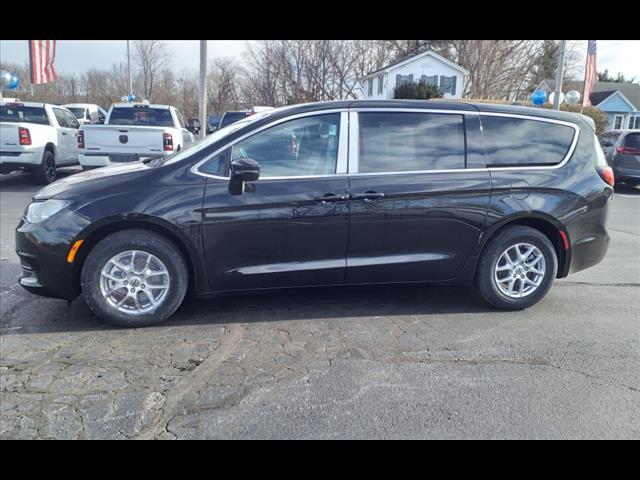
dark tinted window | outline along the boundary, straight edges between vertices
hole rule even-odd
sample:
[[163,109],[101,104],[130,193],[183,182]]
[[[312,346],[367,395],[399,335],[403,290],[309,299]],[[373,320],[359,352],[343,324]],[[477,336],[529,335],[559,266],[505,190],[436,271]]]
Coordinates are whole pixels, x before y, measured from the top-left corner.
[[465,168],[465,140],[463,115],[453,114],[386,112],[371,112],[359,114],[360,133],[359,152],[359,172],[390,172],[453,169]]
[[204,173],[219,176],[227,176],[226,169],[227,171],[227,162],[230,150],[231,149],[227,149],[220,153],[208,161],[203,164],[198,170]]
[[34,107],[20,106],[2,105],[0,108],[0,122],[11,122],[15,123],[22,122],[49,125],[49,121],[46,113],[44,107]]
[[109,124],[114,125],[158,126],[169,127],[174,127],[172,116],[169,109],[142,107],[119,107],[113,109],[109,118]]
[[640,149],[640,133],[630,133],[625,136],[624,141],[624,146],[633,148]]
[[224,127],[248,116],[248,112],[226,112],[223,116],[220,123],[220,128]]
[[481,115],[481,121],[487,157],[489,166],[525,166],[548,165],[560,163],[568,152],[575,133],[574,129],[568,126],[548,122],[508,117]]
[[288,121],[269,128],[233,145],[231,159],[246,157],[254,159],[261,165],[261,177],[282,176],[328,175],[336,172],[340,113],[305,117]]

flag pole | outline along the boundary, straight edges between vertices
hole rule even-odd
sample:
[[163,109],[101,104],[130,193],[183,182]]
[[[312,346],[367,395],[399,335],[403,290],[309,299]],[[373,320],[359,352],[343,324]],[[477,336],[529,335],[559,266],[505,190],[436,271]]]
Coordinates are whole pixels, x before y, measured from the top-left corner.
[[207,52],[207,40],[200,40],[200,64],[199,87],[199,108],[200,130],[199,135],[201,140],[206,137],[206,127],[208,123],[206,113],[207,94],[206,89]]

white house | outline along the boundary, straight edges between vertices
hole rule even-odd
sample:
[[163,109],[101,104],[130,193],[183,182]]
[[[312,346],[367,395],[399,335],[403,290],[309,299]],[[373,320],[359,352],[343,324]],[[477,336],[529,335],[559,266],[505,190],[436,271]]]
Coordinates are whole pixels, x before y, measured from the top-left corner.
[[429,50],[370,73],[361,79],[361,99],[393,99],[395,87],[404,83],[413,81],[417,83],[421,80],[438,86],[444,94],[444,98],[461,99],[464,86],[464,77],[469,74],[469,71],[437,54]]

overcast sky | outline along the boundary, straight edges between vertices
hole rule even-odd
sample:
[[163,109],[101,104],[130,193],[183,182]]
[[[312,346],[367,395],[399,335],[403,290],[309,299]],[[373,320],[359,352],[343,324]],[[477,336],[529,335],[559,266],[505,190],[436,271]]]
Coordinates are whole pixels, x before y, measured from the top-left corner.
[[[60,73],[82,73],[91,67],[109,67],[112,63],[126,60],[126,41],[122,40],[59,40],[57,46],[56,61],[55,66]],[[597,66],[599,72],[607,68],[612,75],[622,72],[627,78],[636,77],[636,81],[640,80],[640,41],[597,40]],[[199,63],[199,40],[171,40],[166,42],[173,55],[174,68],[178,71],[185,69],[197,71]],[[208,58],[223,57],[233,57],[244,64],[241,54],[246,45],[247,40],[208,40]],[[28,58],[28,41],[0,40],[0,59],[4,62],[26,62]],[[573,42],[579,52],[579,58],[585,59],[587,40]],[[584,60],[581,60],[580,73],[584,67]]]

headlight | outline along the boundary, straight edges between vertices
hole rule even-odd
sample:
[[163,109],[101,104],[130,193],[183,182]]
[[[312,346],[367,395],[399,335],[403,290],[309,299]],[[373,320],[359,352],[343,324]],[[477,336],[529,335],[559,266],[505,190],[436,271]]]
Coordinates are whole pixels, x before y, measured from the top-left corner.
[[71,202],[64,200],[50,199],[42,202],[34,202],[29,205],[26,215],[26,221],[33,224],[41,222],[62,210],[69,205]]

